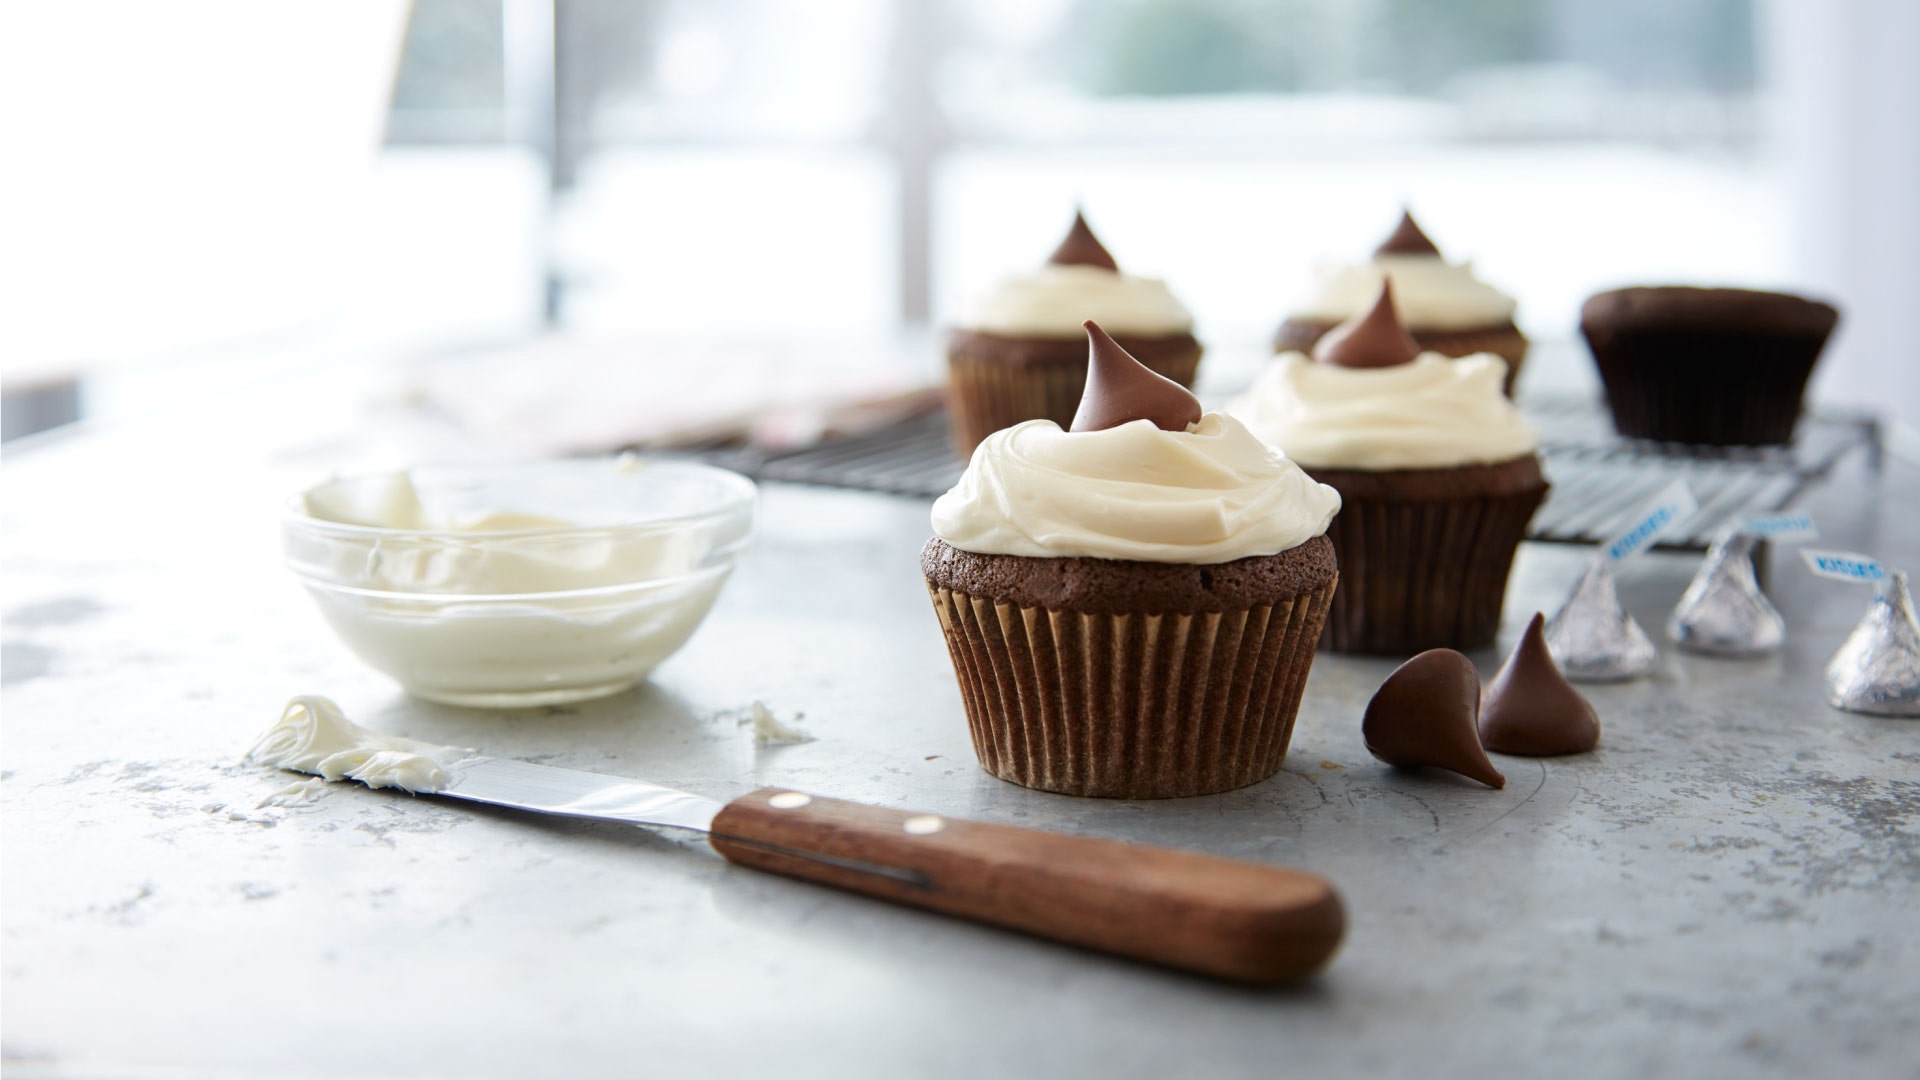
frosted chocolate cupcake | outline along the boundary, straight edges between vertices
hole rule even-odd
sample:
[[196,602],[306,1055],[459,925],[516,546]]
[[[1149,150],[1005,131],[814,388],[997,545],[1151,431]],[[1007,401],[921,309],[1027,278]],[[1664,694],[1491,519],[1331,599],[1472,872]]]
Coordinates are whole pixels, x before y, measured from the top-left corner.
[[1070,430],[1040,418],[989,435],[957,485],[933,505],[934,536],[922,550],[921,565],[951,653],[979,761],[991,774],[1026,786],[1079,795],[1148,799],[1204,794],[1252,784],[1277,772],[1285,756],[1302,690],[1338,576],[1332,543],[1324,536],[1340,499],[1224,414],[1206,413],[1184,387],[1150,372],[1089,321],[1092,372]]
[[1320,339],[1312,358],[1297,352],[1281,355],[1227,411],[1340,495],[1344,509],[1328,531],[1340,559],[1342,580],[1329,617],[1326,646],[1336,651],[1405,655],[1433,648],[1470,649],[1493,642],[1513,557],[1529,520],[1548,491],[1537,453],[1537,437],[1501,390],[1506,364],[1492,353],[1454,359],[1421,349],[1395,319],[1392,284],[1380,286],[1372,309]]
[[955,449],[963,459],[990,433],[1031,419],[1048,419],[1063,427],[1072,421],[1088,371],[1082,322],[1097,321],[1140,363],[1187,388],[1193,384],[1202,349],[1192,333],[1192,317],[1161,280],[1124,274],[1078,213],[1068,234],[1043,267],[1004,279],[976,301],[963,324],[948,335],[949,399]]
[[1503,390],[1510,396],[1529,347],[1514,321],[1516,301],[1475,276],[1469,262],[1449,263],[1406,211],[1397,227],[1364,264],[1324,263],[1317,267],[1314,290],[1301,307],[1284,321],[1275,338],[1275,352],[1310,353],[1319,339],[1337,325],[1366,312],[1386,279],[1393,281],[1398,318],[1422,350],[1457,358],[1489,353],[1502,357],[1508,365]]
[[1788,294],[1738,289],[1670,286],[1619,289],[1594,295],[1583,305],[1581,327],[1596,360],[1617,430],[1625,436],[1674,442],[1719,445],[1765,445],[1790,443],[1801,410],[1805,387],[1840,314],[1832,305]]

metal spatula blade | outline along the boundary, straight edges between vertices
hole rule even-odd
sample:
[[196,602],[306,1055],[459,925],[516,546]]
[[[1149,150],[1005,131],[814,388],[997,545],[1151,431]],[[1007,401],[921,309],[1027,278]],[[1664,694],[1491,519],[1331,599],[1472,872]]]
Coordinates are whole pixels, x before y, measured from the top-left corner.
[[460,760],[447,768],[454,781],[435,794],[542,813],[711,832],[714,819],[725,804],[684,791],[641,781],[514,760],[480,756]]
[[762,788],[725,804],[676,789],[634,780],[479,755],[445,765],[451,783],[434,795],[558,815],[706,832],[713,848],[734,863],[1102,951],[1236,981],[1270,983],[1306,975],[1329,961],[1344,935],[1344,907],[1330,884],[1314,874],[1188,852],[959,820],[840,801],[777,788]]

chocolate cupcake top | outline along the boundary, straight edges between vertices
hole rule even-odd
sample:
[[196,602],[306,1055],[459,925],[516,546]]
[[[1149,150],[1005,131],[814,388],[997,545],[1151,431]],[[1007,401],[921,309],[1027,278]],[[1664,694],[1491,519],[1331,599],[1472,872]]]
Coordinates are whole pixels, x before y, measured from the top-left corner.
[[1839,313],[1833,305],[1789,294],[1746,289],[1681,286],[1628,287],[1596,294],[1586,301],[1582,310],[1582,326],[1609,326],[1623,328],[1670,330],[1736,330],[1745,334],[1753,332],[1816,335],[1823,337],[1834,329]]
[[1168,337],[1191,332],[1193,317],[1160,279],[1126,274],[1078,211],[1071,228],[1047,263],[1034,270],[1005,278],[977,299],[962,322],[962,329],[1008,337],[1079,338],[1083,321],[1092,319],[1120,337]]
[[1413,331],[1460,331],[1504,326],[1512,321],[1516,306],[1515,300],[1476,277],[1469,262],[1448,263],[1407,211],[1391,235],[1378,246],[1368,261],[1361,263],[1324,262],[1316,267],[1314,288],[1292,317],[1333,323],[1344,321],[1370,308],[1384,278],[1392,278],[1396,291],[1396,304],[1404,324]]
[[1335,490],[1314,481],[1224,413],[1201,413],[1197,401],[1183,388],[1146,370],[1089,320],[1091,378],[1073,430],[1066,432],[1050,420],[1033,420],[997,432],[979,445],[959,482],[933,505],[934,533],[954,548],[978,554],[1097,558],[1180,564],[1213,564],[1286,551],[1324,533],[1341,502]]
[[1252,432],[1306,467],[1358,470],[1438,469],[1509,461],[1534,454],[1538,437],[1503,391],[1506,361],[1489,353],[1452,360],[1436,352],[1418,353],[1395,318],[1396,285],[1381,284],[1369,309],[1329,333],[1318,344],[1313,359],[1296,352],[1277,356],[1247,392],[1229,404],[1228,412],[1243,421]]

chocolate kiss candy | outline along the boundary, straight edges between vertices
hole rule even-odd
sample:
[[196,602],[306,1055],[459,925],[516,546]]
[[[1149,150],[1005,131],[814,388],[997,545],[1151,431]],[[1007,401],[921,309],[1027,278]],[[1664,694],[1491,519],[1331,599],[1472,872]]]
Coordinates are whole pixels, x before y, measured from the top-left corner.
[[1763,654],[1779,649],[1785,640],[1785,621],[1760,590],[1753,568],[1751,554],[1758,537],[1735,533],[1717,539],[1667,622],[1667,634],[1681,649],[1713,655],[1744,656]]
[[1049,263],[1059,265],[1080,265],[1097,267],[1117,272],[1117,264],[1112,256],[1093,233],[1085,220],[1082,212],[1076,210],[1075,219],[1067,235],[1049,258]]
[[1183,432],[1203,415],[1199,401],[1185,388],[1143,366],[1090,319],[1083,324],[1089,339],[1088,375],[1083,394],[1069,430],[1076,432],[1104,430],[1135,420],[1147,419],[1163,430]]
[[1620,605],[1613,573],[1605,561],[1594,560],[1564,605],[1547,623],[1543,633],[1550,652],[1567,678],[1577,681],[1605,682],[1630,680],[1650,670],[1657,651],[1641,627]]
[[1487,750],[1514,755],[1549,756],[1590,751],[1597,745],[1600,734],[1599,718],[1590,703],[1565,679],[1553,661],[1543,633],[1544,617],[1536,612],[1519,643],[1486,689],[1477,726],[1482,744]]
[[1489,760],[1481,744],[1476,722],[1480,699],[1478,675],[1470,659],[1451,649],[1434,649],[1420,653],[1397,668],[1378,689],[1365,710],[1362,726],[1364,744],[1377,759],[1397,767],[1433,766],[1455,772],[1498,789],[1507,781]]
[[1314,348],[1313,359],[1318,362],[1353,368],[1374,368],[1396,366],[1413,361],[1420,353],[1420,347],[1402,326],[1393,308],[1391,279],[1383,279],[1380,293],[1374,305],[1366,312],[1338,325],[1321,338]]
[[1440,250],[1420,228],[1407,210],[1403,210],[1403,216],[1391,235],[1375,249],[1374,256],[1393,255],[1413,255],[1440,256]]
[[1838,709],[1873,715],[1899,717],[1920,717],[1920,622],[1916,617],[1906,573],[1896,571],[1881,583],[1867,613],[1832,659],[1826,671],[1828,702]]

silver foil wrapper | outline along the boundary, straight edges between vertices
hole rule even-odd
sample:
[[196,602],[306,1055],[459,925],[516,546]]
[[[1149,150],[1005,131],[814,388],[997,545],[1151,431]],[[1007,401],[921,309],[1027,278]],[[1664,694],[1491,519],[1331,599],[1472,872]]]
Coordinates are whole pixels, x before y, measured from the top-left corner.
[[1751,556],[1759,537],[1735,533],[1721,537],[1712,545],[1702,565],[1669,618],[1666,632],[1677,646],[1688,651],[1721,656],[1751,656],[1773,652],[1781,647],[1785,639],[1785,621],[1759,588]]
[[1905,572],[1893,572],[1880,585],[1867,613],[1829,663],[1826,674],[1828,702],[1836,708],[1864,714],[1899,717],[1920,717],[1920,630]]
[[1620,604],[1611,567],[1604,560],[1595,560],[1583,575],[1567,601],[1548,622],[1544,631],[1549,650],[1567,678],[1587,682],[1612,682],[1630,680],[1649,671],[1657,654],[1655,647],[1642,628]]

